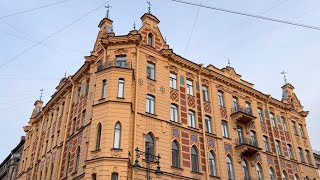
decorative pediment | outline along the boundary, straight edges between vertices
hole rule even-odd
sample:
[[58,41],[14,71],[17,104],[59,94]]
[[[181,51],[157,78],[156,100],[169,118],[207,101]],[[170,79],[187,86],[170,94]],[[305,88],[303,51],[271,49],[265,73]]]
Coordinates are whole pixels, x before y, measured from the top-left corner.
[[157,60],[154,56],[150,55],[146,55],[147,60],[151,62],[156,63],[157,61]]
[[168,68],[171,72],[178,73],[178,68],[177,67],[173,65],[169,65]]
[[205,79],[201,79],[202,84],[209,86],[209,80]]
[[128,51],[129,50],[122,48],[120,48],[116,50],[113,52],[117,55],[122,54],[126,54]]

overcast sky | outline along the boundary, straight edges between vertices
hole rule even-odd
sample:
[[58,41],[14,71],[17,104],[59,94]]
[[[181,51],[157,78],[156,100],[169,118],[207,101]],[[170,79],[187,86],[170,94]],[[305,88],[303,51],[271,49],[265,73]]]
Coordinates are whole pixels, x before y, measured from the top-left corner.
[[[320,86],[318,78],[320,77],[320,62],[319,58],[320,46],[320,31],[293,26],[200,8],[198,13],[198,7],[176,3],[170,0],[152,0],[152,12],[161,21],[159,26],[169,45],[178,54],[198,63],[209,64],[222,68],[227,65],[228,58],[235,69],[245,80],[255,84],[254,88],[281,100],[281,87],[283,83],[282,70],[286,70],[288,81],[296,88],[295,92],[306,110],[310,111],[307,121],[308,132],[314,149],[320,150],[319,132],[320,124]],[[0,81],[1,85],[0,94],[0,162],[4,159],[17,144],[24,133],[22,127],[26,125],[32,112],[34,101],[39,98],[41,88],[45,88],[43,100],[46,104],[65,72],[69,75],[74,73],[84,62],[84,56],[89,55],[97,35],[98,29],[97,25],[105,15],[105,9],[101,8],[45,41],[39,45],[0,68]],[[53,6],[18,15],[0,19],[0,66],[14,57],[82,16],[100,5],[105,1],[98,0],[82,1],[70,0],[70,1]],[[206,5],[235,10],[317,26],[320,26],[320,1],[316,0],[299,1],[295,0],[262,0],[258,1],[244,0],[240,1],[228,0],[201,0]],[[147,4],[145,0],[114,0],[109,2],[112,7],[110,14],[111,18],[114,22],[114,30],[117,35],[127,34],[133,27],[134,21],[139,28],[141,24],[140,18],[147,10]],[[10,1],[0,1],[1,12],[0,17],[6,15],[60,1],[46,0],[32,0],[24,1],[12,0]],[[194,0],[191,2],[200,3],[201,1]]]

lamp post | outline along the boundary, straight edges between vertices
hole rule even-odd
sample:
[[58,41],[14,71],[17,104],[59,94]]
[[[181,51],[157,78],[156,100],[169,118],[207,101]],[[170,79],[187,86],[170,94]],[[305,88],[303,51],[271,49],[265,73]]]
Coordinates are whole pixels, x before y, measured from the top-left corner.
[[147,147],[146,152],[144,152],[138,149],[138,146],[135,150],[136,154],[136,159],[133,165],[132,166],[135,171],[137,171],[143,166],[140,166],[139,161],[140,156],[145,156],[146,166],[146,180],[150,180],[151,179],[150,175],[151,167],[151,162],[153,162],[157,164],[157,167],[155,171],[155,175],[157,176],[160,176],[164,173],[161,171],[160,162],[160,158],[161,158],[159,154],[157,156],[152,154],[149,147]]

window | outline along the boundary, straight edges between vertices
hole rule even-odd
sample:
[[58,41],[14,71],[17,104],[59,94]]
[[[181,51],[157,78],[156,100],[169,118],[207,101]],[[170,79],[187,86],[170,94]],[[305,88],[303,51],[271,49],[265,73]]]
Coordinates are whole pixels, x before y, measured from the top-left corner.
[[258,108],[258,113],[260,122],[263,123],[264,123],[263,115],[262,110],[261,108]]
[[250,178],[250,176],[248,166],[246,161],[244,160],[242,160],[242,167],[244,180],[249,180]]
[[270,180],[275,180],[275,176],[274,171],[271,167],[269,170]]
[[215,155],[214,152],[212,152],[212,151],[208,153],[209,165],[209,169],[211,177],[212,176],[217,176],[216,167]]
[[261,165],[258,163],[256,164],[256,168],[258,180],[263,180],[263,174]]
[[264,136],[263,137],[263,141],[265,149],[266,152],[270,152],[269,144],[268,137]]
[[172,166],[176,168],[179,168],[180,166],[180,156],[179,149],[179,145],[177,141],[173,141],[172,144]]
[[148,133],[145,140],[145,152],[149,152],[153,155],[155,154],[154,151],[154,140],[153,136],[149,133]]
[[282,155],[282,152],[280,143],[277,139],[276,142],[276,147],[278,155]]
[[185,81],[188,83],[186,83],[187,85],[187,94],[193,96],[194,95],[193,90],[193,82],[190,80]]
[[177,89],[177,78],[176,74],[170,73],[170,88],[175,89]]
[[149,46],[153,46],[153,36],[150,32],[148,35],[148,44]]
[[246,113],[251,115],[252,113],[251,106],[252,105],[248,102],[245,103],[246,107]]
[[199,164],[198,160],[199,162],[198,156],[198,152],[195,146],[192,146],[191,151],[191,155],[192,171],[195,172],[199,172]]
[[222,107],[224,107],[224,96],[222,91],[218,91],[218,95],[219,105]]
[[282,125],[285,132],[287,132],[287,128],[286,123],[284,118],[280,118],[282,119],[281,122],[282,120]]
[[302,124],[299,124],[299,130],[302,137],[304,137],[304,132]]
[[256,146],[257,148],[258,145],[256,136],[256,132],[252,131],[250,131],[251,145]]
[[76,117],[75,119],[74,117],[73,122],[72,134],[74,134],[76,130]]
[[69,168],[70,164],[71,157],[69,152],[68,157],[67,164],[65,174],[66,172],[65,176],[68,176],[69,172],[69,171],[70,166]]
[[61,113],[60,117],[62,117],[64,112],[64,110],[65,102],[62,103]]
[[212,133],[211,122],[211,118],[207,116],[205,116],[206,132],[207,130],[208,133]]
[[208,87],[204,86],[202,88],[203,96],[203,100],[207,102],[209,102],[209,96],[208,91]]
[[123,98],[124,96],[124,79],[120,78],[118,81],[118,98]]
[[96,150],[99,150],[100,148],[101,134],[102,129],[101,124],[100,122],[97,126],[97,130],[96,145]]
[[196,128],[195,115],[193,111],[189,110],[188,113],[188,122],[190,127],[195,128]]
[[296,125],[297,124],[293,121],[291,121],[293,130],[294,130],[294,134],[297,135],[298,135]]
[[292,147],[289,143],[287,146],[289,157],[290,159],[294,159]]
[[232,161],[229,155],[228,157],[227,155],[226,160],[227,167],[228,179],[230,180],[234,180],[234,174]]
[[236,113],[238,110],[238,98],[237,97],[233,97],[232,101],[233,99],[233,108]]
[[54,169],[54,163],[52,161],[51,167],[50,176],[50,180],[52,180]]
[[113,148],[118,149],[120,149],[121,139],[121,126],[120,122],[117,122],[114,129],[114,143]]
[[86,82],[85,96],[87,96],[89,91],[90,84],[90,80],[88,79]]
[[75,170],[77,171],[79,166],[80,156],[80,146],[77,151],[76,157],[76,161]]
[[178,108],[175,104],[171,104],[170,109],[170,120],[174,122],[178,122]]
[[155,98],[151,95],[147,95],[146,100],[146,111],[147,113],[154,114]]
[[96,174],[92,174],[92,176],[91,174],[92,180],[97,180],[96,176],[97,178],[97,175]]
[[155,64],[149,63],[147,63],[147,78],[153,80],[155,80]]
[[221,127],[222,125],[222,131],[223,137],[228,138],[229,138],[228,127],[228,123],[226,121],[222,121]]
[[282,180],[288,180],[287,175],[285,171],[283,171],[282,174]]
[[113,172],[111,178],[111,180],[118,180],[118,173]]
[[297,174],[296,175],[295,173],[294,180],[299,180],[299,178]]
[[276,128],[274,127],[276,127],[274,115],[273,113],[270,113],[270,118],[272,127]]
[[102,98],[106,98],[106,80],[103,80],[102,83]]
[[312,163],[309,151],[307,150],[305,150],[306,156],[308,163],[308,164],[312,164]]
[[85,120],[86,110],[83,110],[82,113],[81,122],[81,126],[84,126],[85,122]]
[[299,146],[298,151],[298,152],[300,159],[301,162],[305,162],[304,159],[303,153],[301,148]]
[[120,55],[122,56],[116,56],[116,67],[126,67],[127,65],[126,60],[126,56],[124,55]]

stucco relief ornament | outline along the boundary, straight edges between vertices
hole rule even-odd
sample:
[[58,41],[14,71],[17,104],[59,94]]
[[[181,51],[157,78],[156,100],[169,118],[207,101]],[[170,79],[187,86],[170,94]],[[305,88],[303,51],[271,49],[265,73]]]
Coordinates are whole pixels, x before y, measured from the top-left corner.
[[154,93],[155,93],[155,87],[154,83],[150,82],[148,82],[147,88],[149,92]]
[[165,94],[165,90],[164,86],[161,86],[160,88],[160,92],[163,94]]
[[143,79],[139,79],[138,82],[139,86],[142,86],[144,84]]

